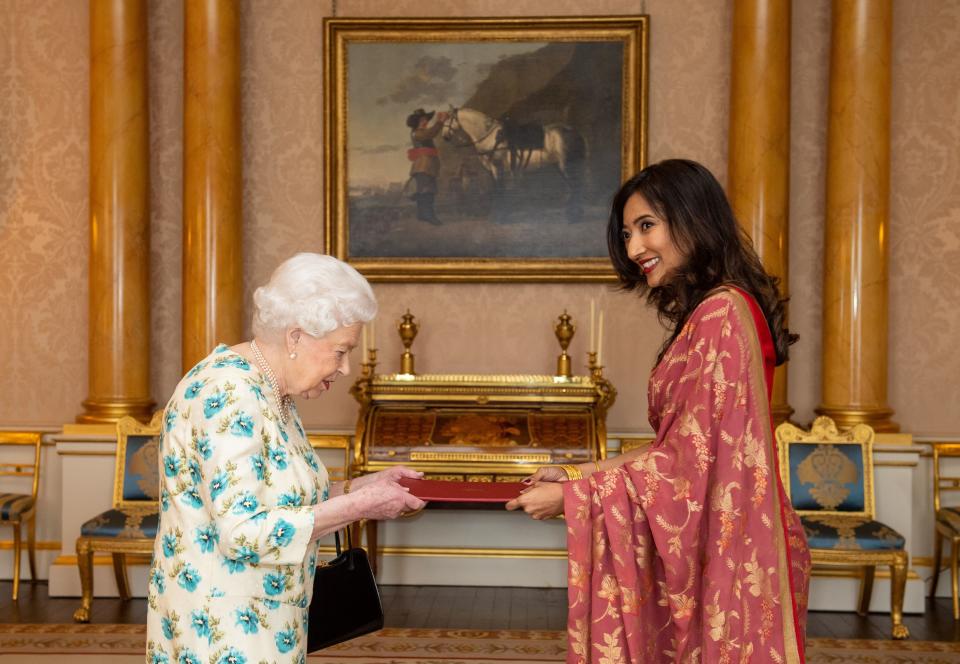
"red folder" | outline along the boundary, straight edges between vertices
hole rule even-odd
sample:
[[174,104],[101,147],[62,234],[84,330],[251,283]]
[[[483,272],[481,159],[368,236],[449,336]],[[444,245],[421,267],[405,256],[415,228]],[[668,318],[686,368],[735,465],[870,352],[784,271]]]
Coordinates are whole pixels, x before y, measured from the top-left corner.
[[528,486],[519,482],[484,482],[446,481],[400,478],[399,483],[403,486],[408,487],[413,495],[423,500],[430,501],[459,502],[478,502],[505,503],[519,496],[521,491]]

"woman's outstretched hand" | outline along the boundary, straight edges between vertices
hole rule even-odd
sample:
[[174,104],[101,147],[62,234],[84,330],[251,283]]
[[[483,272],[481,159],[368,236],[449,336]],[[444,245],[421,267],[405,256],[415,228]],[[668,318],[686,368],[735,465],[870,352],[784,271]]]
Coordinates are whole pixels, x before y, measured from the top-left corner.
[[533,474],[522,480],[522,483],[533,485],[539,482],[563,482],[569,479],[563,468],[559,466],[542,466]]
[[357,491],[365,487],[384,482],[391,482],[396,483],[402,478],[419,479],[423,479],[423,473],[404,466],[396,466],[370,474],[359,476],[352,480],[351,487],[353,491]]
[[562,514],[564,509],[564,499],[562,485],[556,481],[540,481],[532,486],[524,489],[519,497],[509,501],[506,505],[506,510],[514,510],[521,509],[535,520],[547,519]]
[[379,481],[371,483],[353,491],[345,497],[353,503],[356,517],[375,520],[395,519],[400,516],[424,508],[426,502],[412,495],[407,488],[400,485],[394,480],[385,478]]

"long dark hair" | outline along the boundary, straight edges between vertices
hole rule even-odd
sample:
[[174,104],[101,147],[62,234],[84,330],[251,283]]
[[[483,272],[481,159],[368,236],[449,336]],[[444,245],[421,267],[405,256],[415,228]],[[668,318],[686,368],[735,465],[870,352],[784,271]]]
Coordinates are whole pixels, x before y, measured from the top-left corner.
[[[649,166],[625,182],[614,198],[607,229],[608,250],[622,288],[646,295],[647,302],[656,307],[660,320],[673,331],[660,350],[660,359],[690,315],[710,291],[724,284],[735,285],[753,296],[764,314],[772,335],[778,366],[789,359],[788,347],[799,338],[785,327],[785,298],[781,297],[778,279],[765,271],[749,237],[737,222],[722,187],[711,172],[697,162],[671,158]],[[657,214],[666,221],[670,236],[685,258],[683,266],[668,275],[661,285],[651,289],[640,267],[628,257],[623,235],[623,214],[626,203],[635,194],[640,194]]]

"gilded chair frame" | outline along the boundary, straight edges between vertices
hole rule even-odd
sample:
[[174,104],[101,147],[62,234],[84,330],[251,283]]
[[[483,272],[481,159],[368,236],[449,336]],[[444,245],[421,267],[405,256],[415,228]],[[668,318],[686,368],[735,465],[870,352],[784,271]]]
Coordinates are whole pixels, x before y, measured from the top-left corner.
[[[114,573],[119,595],[122,600],[129,600],[131,596],[126,566],[128,555],[151,556],[153,551],[154,538],[89,537],[80,535],[76,542],[77,563],[81,582],[81,605],[74,613],[74,622],[89,622],[93,598],[93,557],[95,552],[111,553]],[[145,515],[159,511],[159,501],[149,502],[124,500],[123,492],[127,442],[130,436],[155,436],[161,433],[162,411],[157,411],[149,424],[144,424],[131,417],[124,417],[117,421],[117,444],[115,462],[113,497],[113,508],[140,511]]]
[[954,620],[960,619],[960,559],[960,531],[940,519],[939,515],[942,505],[942,492],[960,492],[960,473],[946,476],[939,465],[942,458],[960,458],[960,443],[933,443],[932,448],[934,515],[934,557],[933,574],[930,590],[930,598],[935,596],[942,564],[942,551],[944,539],[950,540],[951,546],[950,558],[952,606]]
[[[789,448],[792,443],[827,443],[835,446],[856,445],[861,449],[864,478],[864,509],[860,511],[816,510],[795,510],[798,516],[829,516],[845,518],[875,520],[875,507],[873,446],[875,434],[872,428],[864,424],[858,424],[840,433],[831,417],[821,416],[814,421],[808,432],[788,422],[779,425],[776,429],[781,480],[787,496],[791,496],[791,482]],[[906,550],[888,550],[876,551],[821,549],[810,547],[812,564],[824,566],[859,567],[862,573],[857,614],[864,615],[868,614],[877,565],[889,565],[891,573],[891,604],[892,638],[897,639],[909,639],[909,631],[902,621],[902,611],[909,560],[909,555]]]
[[36,548],[36,509],[40,475],[42,434],[38,432],[4,431],[0,433],[0,446],[34,447],[34,459],[32,464],[17,462],[0,461],[0,477],[32,477],[31,500],[30,507],[4,523],[12,526],[14,540],[13,557],[13,584],[12,599],[17,602],[19,594],[22,541],[22,526],[27,524],[27,546],[32,585],[37,581]]

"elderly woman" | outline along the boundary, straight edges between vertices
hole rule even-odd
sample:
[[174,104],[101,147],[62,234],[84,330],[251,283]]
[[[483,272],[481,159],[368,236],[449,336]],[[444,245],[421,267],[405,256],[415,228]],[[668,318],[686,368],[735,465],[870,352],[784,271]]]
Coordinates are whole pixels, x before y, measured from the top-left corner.
[[329,256],[305,253],[290,258],[275,271],[267,285],[255,291],[254,339],[231,347],[222,344],[190,370],[178,385],[165,410],[161,443],[161,514],[149,585],[147,662],[175,664],[255,664],[259,662],[305,662],[306,626],[319,537],[360,519],[390,519],[424,504],[396,482],[402,477],[420,477],[415,471],[400,467],[333,485],[307,439],[291,396],[318,398],[341,376],[349,375],[349,353],[356,347],[362,324],[372,319],[378,307],[369,284],[355,269]]

